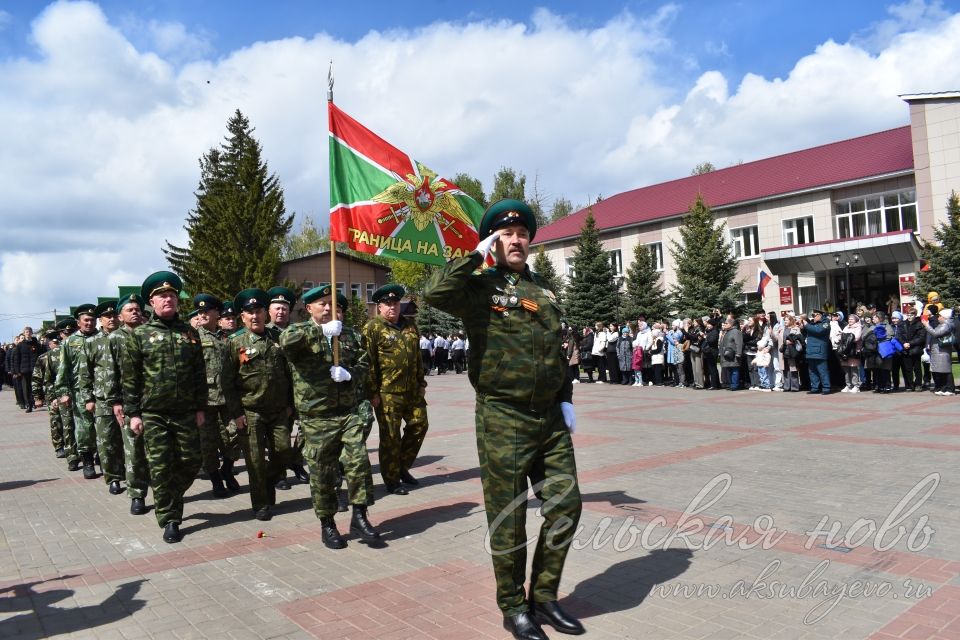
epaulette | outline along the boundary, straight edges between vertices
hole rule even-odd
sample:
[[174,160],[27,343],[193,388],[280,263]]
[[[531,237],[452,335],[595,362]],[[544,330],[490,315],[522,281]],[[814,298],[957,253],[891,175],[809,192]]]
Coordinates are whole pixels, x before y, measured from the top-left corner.
[[242,327],[244,328],[239,329],[229,336],[230,340],[241,336],[245,334],[247,330],[246,327]]

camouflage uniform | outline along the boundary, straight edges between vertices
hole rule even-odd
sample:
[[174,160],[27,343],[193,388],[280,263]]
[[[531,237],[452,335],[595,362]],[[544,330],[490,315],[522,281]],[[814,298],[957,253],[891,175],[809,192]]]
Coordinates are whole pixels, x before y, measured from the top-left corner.
[[344,472],[348,485],[350,503],[354,505],[372,505],[374,501],[370,462],[364,442],[363,425],[357,414],[357,385],[368,373],[368,355],[361,335],[349,327],[343,327],[339,340],[340,358],[339,365],[351,373],[351,381],[337,383],[331,378],[330,369],[333,364],[332,346],[319,327],[312,319],[291,326],[280,335],[280,343],[290,365],[293,383],[293,396],[305,442],[303,454],[309,462],[311,491],[314,509],[318,518],[332,517],[337,511],[338,460],[342,450],[345,457]]
[[120,481],[125,477],[124,450],[121,428],[114,415],[109,386],[113,376],[113,359],[109,346],[110,335],[102,330],[96,337],[87,343],[87,363],[79,370],[79,384],[84,402],[93,400],[95,404],[94,419],[97,447],[99,452],[103,476],[107,484],[113,481]]
[[284,353],[266,331],[263,335],[247,331],[230,339],[227,365],[231,386],[224,382],[225,397],[232,417],[246,416],[247,423],[246,432],[240,439],[249,479],[251,501],[254,512],[276,503],[275,485],[284,475],[291,453],[288,425],[289,415],[292,405],[292,382]]
[[[121,431],[123,443],[127,492],[129,498],[145,498],[148,491],[150,480],[143,436],[134,434],[130,427],[130,416],[125,415]],[[123,394],[121,382],[121,364],[125,347],[133,332],[129,327],[123,325],[110,335],[108,342],[109,352],[109,361],[104,383],[108,396],[109,406],[123,405]]]
[[202,458],[202,468],[208,473],[219,472],[221,454],[225,460],[236,461],[239,457],[239,440],[234,426],[231,430],[231,422],[224,391],[225,387],[234,385],[233,374],[235,370],[229,368],[230,347],[213,332],[201,327],[199,333],[204,357],[208,399],[208,403],[205,409],[205,424],[199,429]]
[[51,432],[51,442],[56,453],[65,448],[64,441],[63,426],[59,411],[55,404],[57,398],[53,392],[53,388],[45,383],[49,371],[48,361],[51,350],[39,355],[32,374],[32,393],[34,398],[45,403],[47,407]]
[[[427,385],[419,345],[419,333],[415,325],[401,317],[397,324],[388,323],[381,315],[369,320],[363,330],[370,357],[369,393],[380,395],[380,404],[375,409],[380,435],[379,453],[381,474],[385,484],[390,488],[399,484],[401,472],[409,470],[417,457],[428,429],[426,403],[423,393]],[[404,421],[406,425],[401,438],[401,425]]]
[[76,445],[72,408],[60,403],[55,384],[63,351],[61,345],[46,352],[47,366],[44,372],[44,393],[46,397],[58,401],[54,410],[58,415],[62,430],[61,430],[64,451],[68,462],[79,462],[79,456]]
[[61,347],[61,359],[56,378],[55,384],[58,397],[68,396],[71,402],[76,448],[81,457],[86,453],[96,453],[96,438],[94,426],[94,414],[86,409],[85,402],[93,400],[92,395],[88,398],[84,396],[80,386],[81,371],[88,366],[88,344],[98,336],[97,332],[87,335],[78,332],[68,337]]
[[501,267],[472,273],[483,264],[480,254],[475,252],[451,261],[431,278],[424,295],[428,303],[463,320],[470,342],[468,375],[477,393],[476,416],[477,442],[499,606],[507,617],[528,611],[524,589],[526,560],[526,497],[529,478],[544,506],[543,523],[533,559],[530,596],[536,602],[556,601],[562,569],[582,509],[572,442],[561,413],[560,403],[572,401],[572,386],[561,351],[560,312],[547,282],[526,268],[520,275]]
[[[297,433],[293,441],[293,445],[289,455],[290,468],[298,467],[302,468],[304,464],[303,452],[304,442],[302,427]],[[280,335],[285,329],[280,327],[272,322],[266,323],[266,330],[272,339],[279,344],[279,339]],[[287,421],[288,439],[292,434],[295,421],[295,415],[291,415]]]
[[204,410],[207,404],[207,389],[202,349],[197,331],[176,317],[169,322],[156,317],[136,328],[126,339],[121,362],[121,382],[125,415],[132,419],[139,416],[143,421],[143,437],[158,522],[162,529],[170,522],[182,523],[183,496],[192,484],[201,464],[199,433],[196,422],[196,412]]

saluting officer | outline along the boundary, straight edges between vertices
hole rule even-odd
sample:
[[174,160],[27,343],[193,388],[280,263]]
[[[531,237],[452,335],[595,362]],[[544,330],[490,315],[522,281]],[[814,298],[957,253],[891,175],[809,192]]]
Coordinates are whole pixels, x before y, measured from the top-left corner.
[[[481,241],[474,252],[452,261],[434,275],[424,291],[427,302],[462,319],[470,342],[468,376],[476,391],[476,425],[482,484],[488,523],[488,537],[497,585],[497,602],[504,615],[504,625],[517,639],[534,640],[547,638],[539,625],[548,624],[564,634],[583,634],[583,626],[556,604],[562,569],[582,510],[571,433],[575,425],[570,378],[565,374],[567,366],[561,347],[561,313],[549,284],[526,266],[530,243],[536,233],[536,222],[530,207],[519,200],[499,200],[484,213],[479,230]],[[526,544],[525,526],[528,478],[543,506],[544,519],[533,558],[529,595],[525,594]],[[495,243],[496,266],[474,275]]]

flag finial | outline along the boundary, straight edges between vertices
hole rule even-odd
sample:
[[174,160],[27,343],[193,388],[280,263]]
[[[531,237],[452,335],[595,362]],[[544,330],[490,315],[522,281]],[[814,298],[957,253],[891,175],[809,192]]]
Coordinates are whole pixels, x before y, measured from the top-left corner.
[[328,102],[333,102],[334,73],[333,75],[333,61],[331,58],[328,71],[328,92],[327,94]]

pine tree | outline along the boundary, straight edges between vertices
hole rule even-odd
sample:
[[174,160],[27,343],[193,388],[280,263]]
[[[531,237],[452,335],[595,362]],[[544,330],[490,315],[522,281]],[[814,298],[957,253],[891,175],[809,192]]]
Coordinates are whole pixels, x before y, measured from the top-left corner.
[[574,272],[565,291],[566,297],[566,316],[570,324],[580,327],[600,321],[605,323],[614,321],[618,306],[618,293],[614,278],[614,272],[608,255],[602,246],[591,207],[590,207],[579,237],[574,257]]
[[293,215],[286,215],[282,188],[276,175],[268,172],[267,163],[261,157],[261,145],[252,135],[254,130],[245,116],[238,109],[227,123],[228,134],[220,148],[212,148],[200,160],[201,175],[194,209],[188,213],[185,228],[189,234],[186,248],[168,242],[165,251],[170,268],[183,278],[185,290],[191,293],[206,292],[222,297],[232,296],[238,291],[248,286],[273,287],[279,266],[281,248],[293,222]]
[[679,314],[692,317],[703,315],[716,308],[726,311],[739,311],[741,307],[740,296],[744,281],[737,279],[738,266],[727,238],[725,222],[717,223],[711,210],[699,194],[682,220],[679,228],[680,242],[671,242],[670,252],[675,265],[676,283],[671,286],[672,305]]
[[562,306],[563,288],[563,278],[557,274],[556,270],[552,261],[546,254],[543,245],[538,248],[533,265],[533,271],[548,281],[552,290],[556,296],[557,303]]
[[344,311],[344,324],[360,331],[369,319],[368,306],[361,298],[355,296],[351,296],[349,303]]
[[937,225],[934,231],[935,242],[923,242],[921,248],[921,259],[927,263],[927,270],[918,272],[915,287],[915,293],[920,302],[926,302],[927,292],[938,291],[944,306],[953,306],[960,303],[960,196],[953,190],[947,202],[947,221]]
[[661,281],[661,277],[654,263],[654,258],[648,245],[642,244],[637,244],[634,249],[633,260],[627,271],[626,285],[620,312],[624,320],[635,320],[642,314],[649,318],[661,319],[666,317],[669,307]]

